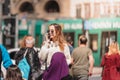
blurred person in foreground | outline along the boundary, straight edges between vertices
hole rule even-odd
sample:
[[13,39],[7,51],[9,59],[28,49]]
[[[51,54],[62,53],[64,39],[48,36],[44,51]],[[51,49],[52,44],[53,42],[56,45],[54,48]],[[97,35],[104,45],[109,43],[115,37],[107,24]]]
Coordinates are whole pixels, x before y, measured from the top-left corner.
[[47,69],[47,66],[48,68],[51,62],[52,55],[56,52],[62,52],[64,54],[68,65],[70,65],[72,61],[70,53],[69,48],[66,41],[65,40],[63,35],[62,28],[59,24],[53,23],[54,24],[50,24],[48,27],[48,31],[46,39],[43,43],[43,46],[42,44],[41,50],[39,54],[40,59],[42,63],[42,68],[43,70]]
[[11,65],[7,70],[6,76],[5,80],[25,80],[22,78],[22,74],[18,66],[16,65]]
[[102,59],[101,65],[103,68],[102,76],[102,80],[120,80],[120,71],[119,73],[120,67],[120,59],[119,46],[117,42],[112,42],[109,47],[109,49],[107,53],[105,53]]
[[92,50],[86,46],[87,42],[87,37],[86,39],[85,35],[81,35],[79,38],[79,46],[73,50],[72,55],[73,60],[73,64],[71,68],[72,69],[72,73],[75,80],[88,80],[89,76],[93,75],[92,74],[92,72],[94,64],[94,59],[92,54]]
[[6,48],[1,44],[0,45],[0,80],[3,80],[4,76],[2,70],[1,71],[2,67],[1,69],[1,64],[5,67],[3,68],[9,69],[7,68],[13,64],[11,60],[8,52]]
[[[34,48],[35,40],[31,35],[28,35],[24,37],[21,43],[21,47],[19,51],[17,52],[15,56],[16,64],[18,65],[20,60],[24,58],[24,55],[27,49],[27,53],[25,57],[26,58],[28,63],[30,67],[29,79],[27,80],[40,80],[40,75],[39,77],[40,73],[39,74],[40,71],[41,65],[39,60],[38,53],[35,47]],[[36,74],[37,72],[38,74]]]
[[50,65],[47,70],[46,69],[43,75],[43,80],[73,80],[71,76],[69,74],[69,68],[66,61],[65,55],[61,52],[55,52],[52,57]]

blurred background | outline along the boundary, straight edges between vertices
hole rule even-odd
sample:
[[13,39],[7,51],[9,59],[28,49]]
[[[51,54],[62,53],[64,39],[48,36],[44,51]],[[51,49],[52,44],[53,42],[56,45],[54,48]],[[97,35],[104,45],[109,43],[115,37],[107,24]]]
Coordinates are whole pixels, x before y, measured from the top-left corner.
[[120,43],[120,33],[120,0],[0,0],[0,43],[6,46],[7,49],[14,48],[18,48],[21,38],[26,35],[29,34],[33,35],[36,41],[35,47],[40,47],[42,43],[44,36],[44,35],[47,31],[47,26],[52,23],[58,23],[62,26],[65,37],[66,40],[68,37],[72,40],[73,44],[72,43],[73,48],[78,46],[78,39],[80,35],[84,34],[86,35],[88,39],[88,44],[86,45],[92,49],[95,60],[95,66],[100,66],[101,59],[103,55],[107,52],[109,44],[113,41],[118,41],[119,45]]

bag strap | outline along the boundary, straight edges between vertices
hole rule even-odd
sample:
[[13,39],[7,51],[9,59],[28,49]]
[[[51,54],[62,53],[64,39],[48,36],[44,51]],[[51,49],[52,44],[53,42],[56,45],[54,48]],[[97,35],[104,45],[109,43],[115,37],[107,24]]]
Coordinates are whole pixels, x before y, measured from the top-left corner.
[[24,54],[24,58],[25,57],[28,51],[28,50],[27,48]]

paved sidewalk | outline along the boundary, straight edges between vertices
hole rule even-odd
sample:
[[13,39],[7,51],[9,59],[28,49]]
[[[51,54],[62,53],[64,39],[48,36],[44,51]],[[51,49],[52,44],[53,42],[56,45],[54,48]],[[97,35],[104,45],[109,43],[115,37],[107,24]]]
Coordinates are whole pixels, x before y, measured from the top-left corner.
[[89,80],[102,80],[101,74],[102,72],[102,67],[94,67],[93,70],[93,74],[90,78],[89,76]]
[[102,76],[101,75],[102,71],[102,67],[94,67],[93,70],[93,76],[98,75]]

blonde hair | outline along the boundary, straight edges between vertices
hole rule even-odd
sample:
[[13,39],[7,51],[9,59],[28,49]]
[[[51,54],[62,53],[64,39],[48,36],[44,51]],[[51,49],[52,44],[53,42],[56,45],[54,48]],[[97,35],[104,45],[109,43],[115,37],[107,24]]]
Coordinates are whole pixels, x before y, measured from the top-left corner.
[[119,53],[119,46],[117,42],[112,42],[109,47],[109,53],[113,54],[118,53]]

